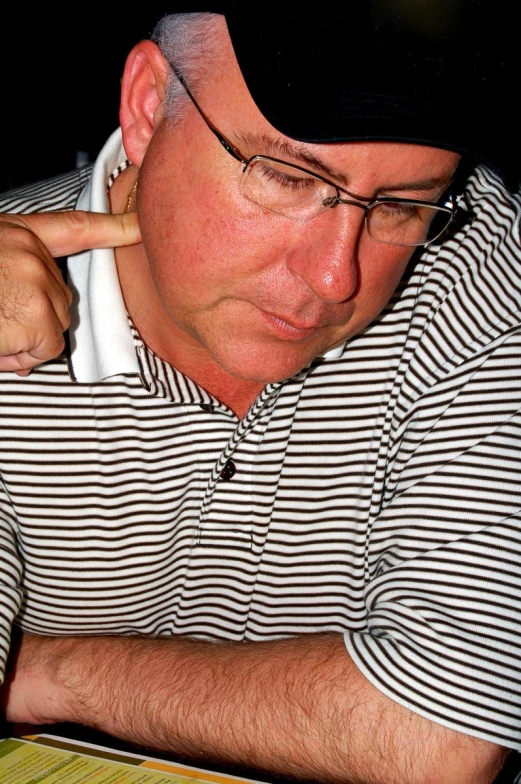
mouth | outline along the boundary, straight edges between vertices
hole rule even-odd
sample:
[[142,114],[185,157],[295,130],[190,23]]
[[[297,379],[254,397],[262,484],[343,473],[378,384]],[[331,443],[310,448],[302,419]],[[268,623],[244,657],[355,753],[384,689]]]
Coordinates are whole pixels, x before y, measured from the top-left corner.
[[322,328],[318,321],[310,322],[298,322],[290,318],[270,313],[259,308],[261,316],[271,331],[286,340],[296,340],[294,341],[304,340],[313,336]]

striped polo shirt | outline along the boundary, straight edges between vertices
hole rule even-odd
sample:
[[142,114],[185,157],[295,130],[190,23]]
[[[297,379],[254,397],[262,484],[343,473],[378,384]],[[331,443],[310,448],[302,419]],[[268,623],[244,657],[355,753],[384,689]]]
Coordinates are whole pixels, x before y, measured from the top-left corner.
[[[38,367],[26,378],[0,373],[0,653],[5,663],[12,624],[39,635],[191,635],[210,640],[255,641],[327,631],[344,634],[347,651],[368,680],[393,700],[436,723],[513,748],[521,749],[521,329],[521,199],[508,193],[493,172],[479,166],[460,198],[462,218],[448,237],[414,257],[397,292],[376,321],[340,349],[317,358],[289,381],[267,385],[241,422],[224,404],[155,355],[142,341],[125,313],[112,251],[91,251],[67,260],[74,297],[69,355]],[[107,186],[126,163],[117,130],[93,166],[2,196],[1,211],[24,212],[81,208],[108,211]]]

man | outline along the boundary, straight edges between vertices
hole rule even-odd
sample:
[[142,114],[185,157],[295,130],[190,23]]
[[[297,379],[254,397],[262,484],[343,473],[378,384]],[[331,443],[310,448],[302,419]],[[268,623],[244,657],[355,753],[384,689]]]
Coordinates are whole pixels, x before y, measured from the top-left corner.
[[[238,4],[190,4],[172,10],[218,12],[164,19],[153,39],[136,44],[124,68],[119,128],[89,170],[4,197],[3,258],[30,267],[29,275],[7,272],[8,302],[21,304],[7,329],[5,370],[35,368],[27,378],[2,373],[2,615],[7,719],[35,723],[74,720],[136,743],[310,779],[365,782],[491,782],[510,749],[519,749],[519,408],[519,202],[501,180],[518,176],[507,144],[498,147],[493,118],[498,86],[484,52],[469,65],[464,47],[480,6],[449,3],[441,34],[391,5],[339,3],[324,16],[287,4],[267,5],[262,19]],[[69,298],[51,258],[67,255],[72,304],[67,357],[39,365],[58,350]],[[372,44],[373,61],[350,87],[349,60]],[[55,324],[50,333],[28,310],[45,298]],[[112,229],[107,216],[87,217],[83,212],[126,214]],[[22,631],[9,652],[11,625]],[[118,248],[77,253],[90,245]],[[400,43],[391,68],[384,59]],[[137,210],[140,236],[129,218]],[[15,216],[37,210],[59,214]]]

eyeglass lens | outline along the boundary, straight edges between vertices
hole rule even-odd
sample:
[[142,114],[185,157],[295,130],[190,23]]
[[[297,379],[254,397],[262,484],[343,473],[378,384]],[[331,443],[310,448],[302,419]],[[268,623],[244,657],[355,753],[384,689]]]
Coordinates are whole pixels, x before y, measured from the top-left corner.
[[[250,161],[244,171],[241,183],[241,194],[268,210],[298,220],[306,220],[339,203],[337,190],[333,185],[298,168],[266,157],[258,156]],[[387,199],[371,205],[355,204],[365,210],[367,231],[373,239],[388,244],[408,246],[416,246],[431,242],[447,228],[453,217],[451,209],[432,205],[424,205],[420,202]]]

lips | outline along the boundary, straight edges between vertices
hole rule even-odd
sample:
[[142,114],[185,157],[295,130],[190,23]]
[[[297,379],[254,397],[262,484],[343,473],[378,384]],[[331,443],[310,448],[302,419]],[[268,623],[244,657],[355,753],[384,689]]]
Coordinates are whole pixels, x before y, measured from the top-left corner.
[[267,315],[274,319],[281,322],[289,327],[294,329],[298,331],[309,332],[314,331],[320,327],[320,322],[317,321],[313,322],[299,322],[295,321],[288,317],[271,313],[264,311]]
[[[294,316],[275,312],[263,307],[255,306],[265,315],[275,320],[282,322],[290,328],[306,333],[312,332],[325,327],[335,327],[345,325],[349,320],[351,316],[350,307],[335,306],[330,312],[319,314],[315,314],[312,318],[300,319]],[[297,308],[292,312],[298,312]]]
[[304,322],[271,313],[262,309],[257,309],[262,319],[265,329],[278,339],[287,342],[294,342],[305,341],[315,336],[320,328],[320,322],[316,321],[311,322],[309,321]]
[[[242,301],[255,310],[263,325],[262,329],[285,341],[305,341],[312,339],[325,330],[324,337],[329,330],[347,325],[352,316],[352,303],[343,303],[339,305],[324,306],[325,303],[305,303],[296,307],[287,307],[289,303],[285,303],[283,308],[270,307],[268,303],[259,303],[258,298],[256,303],[249,298]],[[323,305],[317,308],[316,305]]]

